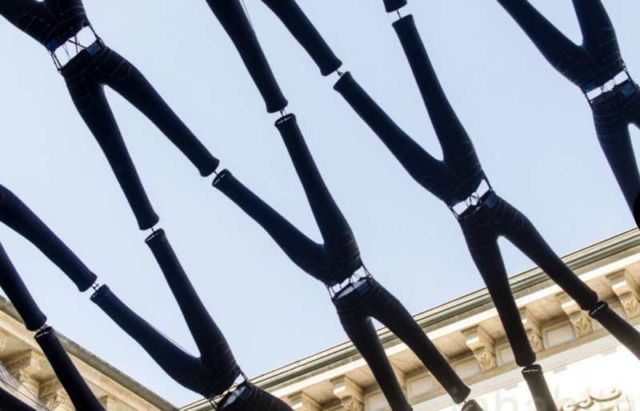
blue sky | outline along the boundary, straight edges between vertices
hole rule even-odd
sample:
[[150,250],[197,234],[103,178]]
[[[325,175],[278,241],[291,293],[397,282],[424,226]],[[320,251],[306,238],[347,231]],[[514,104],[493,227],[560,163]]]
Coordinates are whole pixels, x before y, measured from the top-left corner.
[[[529,216],[557,253],[564,254],[633,227],[633,222],[599,148],[588,107],[580,91],[553,70],[495,1],[459,0],[413,1],[410,7],[445,88],[469,132],[496,191]],[[1,120],[0,181],[28,203],[124,301],[181,345],[195,352],[195,347],[169,291],[101,151],[76,112],[46,50],[3,20],[0,24],[0,104]],[[226,335],[241,365],[249,375],[254,376],[346,340],[324,286],[295,267],[257,225],[209,185],[152,124],[114,93],[107,92],[140,173],[171,242],[214,318]],[[275,72],[330,188],[355,232],[365,260],[372,273],[412,311],[416,313],[483,286],[469,256],[458,225],[445,206],[413,182],[383,146],[331,88],[336,78],[321,78],[317,68],[260,1],[246,0],[250,15]],[[85,0],[89,16],[105,42],[134,63],[226,167],[312,237],[320,238],[305,198],[273,122],[231,43],[203,1]],[[439,147],[382,1],[342,0],[299,0],[302,6],[359,81],[395,119],[427,149],[439,156]],[[198,398],[169,379],[138,346],[123,333],[30,244],[2,226],[0,239],[54,327],[176,404],[183,404]],[[626,0],[604,0],[618,31],[620,43],[632,75],[640,65],[640,55],[633,52],[640,38],[640,3]],[[535,4],[574,41],[581,39],[570,1],[536,0]],[[530,267],[531,263],[506,243],[503,252],[511,274]]]

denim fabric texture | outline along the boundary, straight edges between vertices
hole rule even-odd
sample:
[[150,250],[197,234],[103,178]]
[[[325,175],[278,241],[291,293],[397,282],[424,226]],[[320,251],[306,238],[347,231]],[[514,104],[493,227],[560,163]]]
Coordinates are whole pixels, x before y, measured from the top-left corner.
[[171,109],[144,76],[130,63],[114,51],[101,44],[97,43],[81,52],[65,66],[61,70],[74,104],[103,151],[125,194],[141,229],[147,229],[158,223],[159,219],[149,200],[105,95],[103,86],[107,85],[121,95],[153,122],[190,161],[199,171],[202,176],[208,176],[216,170],[219,160],[214,157]]
[[244,10],[240,0],[207,0],[208,5],[232,41],[265,102],[267,112],[272,113],[280,111],[287,107],[288,103],[278,84],[261,47],[258,39]]
[[12,192],[0,184],[0,221],[21,235],[35,246],[67,275],[81,291],[86,291],[98,278],[37,215]]
[[319,244],[310,239],[240,182],[227,169],[219,174],[212,184],[263,227],[290,259],[303,270],[328,286],[341,282],[352,275],[362,264],[358,247],[352,231],[325,184],[305,142],[294,115],[288,115],[276,121],[276,126],[281,134],[304,190],[308,201],[325,244]]
[[37,332],[35,338],[52,367],[62,386],[63,386],[76,410],[89,411],[103,411],[105,410],[82,377],[64,349],[53,328],[47,326]]
[[[411,16],[406,16],[393,23],[410,64],[428,112],[444,153],[444,160],[436,161],[410,137],[402,131],[347,72],[337,83],[335,88],[374,131],[417,182],[449,205],[470,196],[482,178],[486,178],[472,144],[443,91]],[[485,194],[478,205],[472,206],[458,218],[473,259],[489,290],[515,354],[517,363],[522,366],[531,365],[535,360],[535,354],[530,345],[509,285],[507,274],[497,241],[499,237],[504,236],[537,264],[585,310],[592,311],[598,306],[598,296],[574,274],[551,249],[528,219],[491,190]],[[611,325],[608,329],[622,342],[635,341],[631,345],[625,344],[636,353],[640,341],[638,333],[630,327],[622,333]],[[608,314],[618,316],[609,310]]]
[[464,401],[471,391],[460,378],[402,304],[373,278],[368,278],[347,295],[334,297],[333,301],[344,330],[369,365],[386,398],[394,411],[412,409],[408,402],[396,378],[372,321],[376,319],[386,326],[415,353],[429,371],[457,403]]
[[235,380],[241,375],[241,371],[224,336],[208,313],[173,251],[163,230],[158,230],[147,239],[147,243],[162,270],[181,311],[200,353],[200,357],[196,357],[186,352],[162,334],[132,310],[123,302],[106,286],[102,286],[91,298],[105,313],[141,346],[170,377],[183,386],[208,398],[213,398],[222,394],[230,388]]
[[[154,123],[193,164],[203,176],[210,176],[216,169],[220,161],[214,157],[173,111],[141,73],[128,61],[109,48],[99,39],[81,51],[60,69],[76,108],[103,150],[134,213],[140,229],[148,229],[158,223],[159,219],[152,206],[145,191],[105,95],[103,87],[108,86],[121,95]],[[0,4],[0,14],[20,29],[35,38],[52,52],[84,27],[90,26],[81,0],[48,0],[41,2],[30,0],[3,0]]]
[[[614,27],[601,0],[572,0],[576,12],[584,42],[580,45],[575,44],[563,34],[550,22],[527,0],[497,0],[513,18],[553,67],[581,89],[585,93],[604,84],[626,68],[619,47]],[[596,130],[601,147],[629,207],[633,212],[640,192],[640,175],[630,139],[629,127],[632,123],[640,128],[640,93],[635,82],[628,80],[611,91],[596,98],[591,103]],[[636,220],[640,224],[636,213]]]

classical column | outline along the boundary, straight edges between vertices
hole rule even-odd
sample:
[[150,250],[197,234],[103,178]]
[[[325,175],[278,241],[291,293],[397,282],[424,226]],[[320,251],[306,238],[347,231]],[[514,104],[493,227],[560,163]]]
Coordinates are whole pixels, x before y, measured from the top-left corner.
[[593,323],[587,312],[583,311],[571,297],[564,293],[561,293],[557,298],[563,310],[568,316],[577,337],[582,337],[591,334],[593,331]]
[[313,398],[305,392],[302,391],[297,393],[293,394],[288,397],[288,401],[293,411],[321,411],[322,409],[321,405]]
[[630,274],[625,270],[610,274],[607,277],[610,283],[612,289],[618,298],[626,314],[627,318],[632,318],[640,315],[640,294],[638,284]]
[[544,350],[544,346],[541,328],[539,320],[536,317],[526,306],[520,310],[523,325],[527,334],[529,341],[533,349],[536,353]]
[[364,411],[364,396],[363,389],[358,385],[347,377],[346,376],[342,376],[330,381],[333,386],[333,394],[340,399],[344,411]]
[[480,326],[476,326],[462,332],[467,346],[473,353],[483,372],[493,369],[497,367],[495,348],[495,340]]

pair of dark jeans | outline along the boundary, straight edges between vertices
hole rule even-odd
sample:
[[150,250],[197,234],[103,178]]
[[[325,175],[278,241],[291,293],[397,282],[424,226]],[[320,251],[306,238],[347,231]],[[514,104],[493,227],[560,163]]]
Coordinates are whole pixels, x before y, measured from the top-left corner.
[[[329,286],[339,283],[352,275],[363,265],[355,239],[349,225],[337,206],[323,181],[293,116],[289,114],[276,122],[303,187],[324,241],[323,246],[313,242],[250,190],[225,170],[214,181],[214,185],[266,230],[290,259],[306,272]],[[463,401],[469,392],[401,303],[371,278],[368,283],[360,287],[349,296],[334,299],[341,320],[347,333],[372,369],[377,380],[394,411],[411,409],[401,390],[371,322],[370,317],[378,318],[408,344],[447,389],[457,402]],[[362,298],[355,295],[369,289]]]
[[302,185],[325,244],[319,244],[311,240],[239,181],[226,169],[214,180],[214,186],[223,193],[266,230],[278,245],[293,262],[306,272],[327,285],[338,283],[352,275],[362,264],[358,247],[352,231],[325,184],[305,142],[294,115],[288,115],[276,121],[276,126],[281,134]]
[[[498,0],[520,26],[548,61],[561,73],[586,93],[610,80],[625,68],[618,44],[614,28],[601,0],[573,0],[583,37],[583,45],[576,45],[562,33],[526,0]],[[630,80],[616,87],[613,92],[606,93],[595,99],[591,104],[597,133],[600,144],[620,188],[630,209],[634,211],[634,206],[640,193],[640,176],[629,133],[629,127],[632,123],[640,127],[640,95],[637,84]]]
[[216,170],[219,162],[205,147],[173,111],[141,73],[129,62],[101,42],[97,41],[68,62],[61,70],[74,103],[80,114],[99,144],[119,182],[141,229],[149,229],[160,221],[148,198],[105,95],[104,86],[108,86],[121,95],[153,122],[199,171],[202,176],[208,176]]
[[141,345],[162,369],[179,384],[208,398],[219,396],[231,387],[234,381],[241,375],[241,371],[224,336],[207,311],[192,285],[171,247],[163,230],[158,230],[147,239],[147,243],[155,257],[176,300],[202,357],[195,357],[180,348],[133,311],[105,286],[100,287],[91,298],[116,324]]
[[371,319],[376,319],[386,326],[414,352],[434,377],[457,403],[464,401],[471,391],[458,376],[441,353],[437,349],[411,315],[398,300],[373,278],[368,278],[346,295],[338,294],[333,300],[342,325],[346,333],[369,365],[392,410],[403,411],[412,409],[401,389]]
[[90,24],[86,14],[81,0],[46,0],[42,1],[32,0],[1,0],[0,5],[0,14],[18,28],[45,46],[48,50],[53,51],[80,30]]
[[475,191],[485,176],[471,140],[450,104],[439,82],[411,15],[407,15],[393,24],[402,44],[443,151],[443,160],[437,160],[425,150],[396,124],[386,113],[358,84],[350,73],[344,73],[334,87],[363,120],[367,123],[412,177],[422,186],[450,206],[462,201]]
[[27,329],[34,331],[39,330],[34,337],[37,341],[69,396],[76,409],[92,411],[105,411],[100,404],[69,358],[52,328],[46,325],[47,318],[38,306],[2,246],[0,244],[0,287],[7,296],[24,322]]
[[230,404],[225,404],[226,397],[220,401],[218,411],[291,411],[291,408],[284,402],[252,384],[247,383],[240,386],[243,387],[243,392]]
[[498,237],[504,237],[531,259],[585,311],[593,311],[599,302],[597,294],[578,278],[552,250],[533,225],[523,214],[493,192],[489,192],[480,205],[470,209],[460,217],[460,223],[471,255],[487,287],[495,305],[511,346],[514,352],[517,364],[523,367],[534,364],[536,357],[531,347],[510,287],[508,276],[498,244]]

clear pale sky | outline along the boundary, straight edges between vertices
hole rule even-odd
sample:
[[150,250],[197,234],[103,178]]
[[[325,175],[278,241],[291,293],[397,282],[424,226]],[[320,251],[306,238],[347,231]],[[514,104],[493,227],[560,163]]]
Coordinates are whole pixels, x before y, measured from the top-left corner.
[[[633,227],[633,222],[596,140],[588,106],[579,90],[553,70],[494,0],[413,0],[410,6],[444,86],[472,138],[496,191],[526,213],[557,252],[563,255]],[[28,203],[124,301],[165,333],[194,353],[195,347],[171,295],[103,155],[74,108],[46,50],[5,21],[0,20],[0,100],[2,147],[0,151],[0,181]],[[324,286],[294,266],[255,223],[209,185],[150,122],[111,91],[107,92],[134,159],[168,236],[207,306],[226,335],[243,369],[253,377],[346,340]],[[335,78],[322,79],[317,68],[260,0],[246,0],[253,22],[277,76],[330,188],[353,228],[366,263],[376,277],[415,313],[482,287],[481,280],[469,256],[458,225],[444,205],[414,182],[332,88]],[[300,185],[270,116],[234,49],[204,0],[174,1],[152,0],[85,0],[86,7],[97,31],[109,45],[136,65],[228,169],[315,239],[319,236]],[[300,0],[301,5],[358,80],[406,130],[439,157],[440,150],[382,0]],[[198,398],[169,379],[137,345],[123,333],[30,244],[3,226],[0,238],[53,327],[179,406]],[[625,58],[632,73],[640,73],[639,28],[640,3],[628,0],[604,0],[615,24]],[[574,40],[581,40],[570,0],[535,0],[535,4]],[[531,267],[531,263],[506,243],[503,252],[511,274]]]

